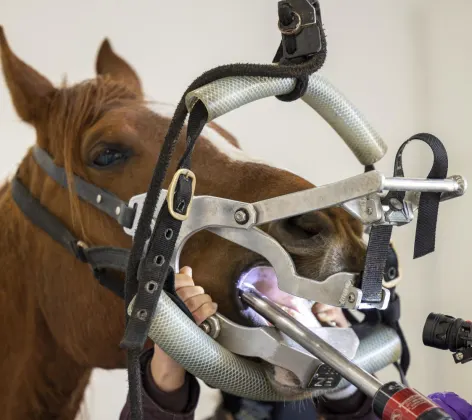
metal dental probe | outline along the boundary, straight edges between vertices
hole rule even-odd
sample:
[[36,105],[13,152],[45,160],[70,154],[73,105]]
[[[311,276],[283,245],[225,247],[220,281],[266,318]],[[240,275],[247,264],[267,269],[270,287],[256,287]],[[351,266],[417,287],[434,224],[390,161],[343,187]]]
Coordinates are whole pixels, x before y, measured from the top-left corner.
[[361,390],[368,396],[373,397],[383,384],[375,378],[359,367],[353,364],[342,354],[298,321],[289,315],[266,297],[259,292],[255,287],[249,284],[244,284],[240,294],[243,301],[259,314],[265,318],[277,328],[314,355],[337,371],[344,377]]
[[441,420],[452,419],[449,415],[424,396],[415,390],[392,381],[384,384],[364,370],[353,363],[333,347],[309,329],[285,312],[250,284],[243,284],[240,293],[241,299],[251,308],[270,322],[278,329],[322,361],[337,371],[365,394],[373,399],[372,407],[375,414],[381,419],[390,420],[394,418],[434,420]]

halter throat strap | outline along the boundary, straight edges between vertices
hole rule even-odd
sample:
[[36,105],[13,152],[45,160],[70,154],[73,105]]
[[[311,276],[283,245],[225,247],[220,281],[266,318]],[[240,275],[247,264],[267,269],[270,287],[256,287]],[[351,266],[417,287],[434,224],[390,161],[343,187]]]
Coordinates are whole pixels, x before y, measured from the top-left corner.
[[[95,277],[101,285],[109,289],[119,297],[124,299],[124,284],[123,279],[109,272],[109,269],[116,271],[124,272],[127,266],[130,251],[124,248],[101,246],[90,247],[82,241],[75,237],[65,225],[44,206],[40,202],[16,176],[11,183],[11,194],[16,204],[25,216],[33,223],[82,262],[89,264]],[[127,227],[132,226],[135,210],[111,193],[93,185],[74,175],[74,186],[79,197],[110,216],[121,225]],[[35,146],[33,150],[33,156],[38,165],[53,179],[64,188],[68,189],[67,177],[64,169],[55,165],[51,157],[42,149]]]

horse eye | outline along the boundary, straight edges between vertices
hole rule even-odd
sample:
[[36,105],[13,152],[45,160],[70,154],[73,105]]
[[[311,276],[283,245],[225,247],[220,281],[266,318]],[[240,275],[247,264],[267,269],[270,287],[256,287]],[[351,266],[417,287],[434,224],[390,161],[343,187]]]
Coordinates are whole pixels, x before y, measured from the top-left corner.
[[110,148],[103,149],[94,159],[93,164],[94,166],[102,168],[117,164],[122,162],[128,158],[129,154],[122,150]]

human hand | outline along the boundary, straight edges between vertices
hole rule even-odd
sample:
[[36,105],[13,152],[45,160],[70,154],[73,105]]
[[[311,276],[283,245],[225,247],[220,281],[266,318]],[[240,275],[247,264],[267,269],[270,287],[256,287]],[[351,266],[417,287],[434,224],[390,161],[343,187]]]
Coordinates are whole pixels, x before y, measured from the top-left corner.
[[348,322],[343,313],[341,308],[335,307],[320,303],[315,303],[312,308],[313,313],[320,322],[337,327],[342,328],[348,328],[349,326]]
[[[183,267],[175,276],[175,286],[176,292],[179,297],[185,304],[192,314],[198,326],[205,320],[216,313],[217,309],[217,304],[212,301],[210,296],[204,293],[204,289],[200,286],[196,286],[192,278],[192,271],[190,267]],[[154,382],[163,392],[171,392],[177,390],[184,384],[185,378],[185,369],[169,356],[155,344],[154,347],[154,354],[151,361],[151,371]]]

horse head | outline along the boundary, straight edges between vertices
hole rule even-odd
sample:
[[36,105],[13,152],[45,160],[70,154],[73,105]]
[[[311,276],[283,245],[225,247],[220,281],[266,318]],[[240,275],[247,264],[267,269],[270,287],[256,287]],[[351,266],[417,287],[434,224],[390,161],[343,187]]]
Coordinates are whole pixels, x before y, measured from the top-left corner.
[[[55,86],[46,78],[15,55],[2,32],[0,36],[1,56],[4,73],[14,106],[21,119],[35,128],[36,144],[52,156],[56,165],[64,167],[69,177],[70,188],[66,190],[53,181],[35,162],[30,150],[19,165],[18,176],[36,198],[87,245],[108,245],[131,248],[131,239],[115,221],[75,195],[72,174],[113,193],[124,201],[147,190],[173,112],[172,108],[148,100],[140,80],[132,66],[115,53],[106,39],[101,46],[96,59],[96,77],[71,85]],[[36,299],[55,341],[81,363],[91,367],[124,368],[124,356],[118,345],[123,332],[123,303],[109,291],[99,285],[86,265],[75,260],[62,248],[32,224],[26,221],[38,249],[39,269],[46,273],[37,278]],[[307,318],[314,316],[302,300],[279,291],[274,271],[261,256],[203,230],[189,239],[182,252],[181,265],[192,266],[194,279],[217,303],[221,313],[236,322],[248,325],[258,324],[259,320],[241,309],[237,302],[237,285],[242,275],[281,306]],[[212,123],[203,131],[193,154],[192,168],[197,176],[196,194],[216,196],[250,203],[314,187],[310,182],[294,174],[251,158],[242,151],[236,139],[222,128]],[[331,208],[272,223],[261,227],[288,251],[301,275],[319,280],[341,271],[358,272],[362,270],[366,246],[362,238],[362,224],[340,208]],[[170,168],[175,168],[184,150],[185,139],[180,139]],[[171,172],[164,186],[169,186]]]

